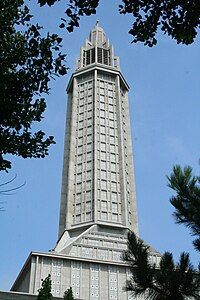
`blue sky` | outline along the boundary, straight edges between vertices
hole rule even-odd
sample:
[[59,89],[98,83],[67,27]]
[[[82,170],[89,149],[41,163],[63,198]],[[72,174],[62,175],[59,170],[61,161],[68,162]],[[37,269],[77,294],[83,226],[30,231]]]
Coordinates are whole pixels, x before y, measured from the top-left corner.
[[60,195],[65,121],[67,99],[65,90],[69,79],[75,67],[75,61],[79,54],[79,49],[98,18],[110,41],[114,44],[115,54],[119,56],[122,71],[130,86],[129,97],[136,181],[140,236],[160,252],[172,251],[177,259],[181,251],[190,251],[193,263],[197,265],[198,255],[192,247],[192,238],[184,227],[175,224],[172,215],[173,209],[168,201],[173,192],[167,187],[166,174],[170,173],[174,164],[191,165],[195,173],[199,175],[199,157],[200,141],[199,137],[200,121],[199,115],[200,107],[200,81],[199,38],[190,46],[178,45],[168,37],[158,33],[158,46],[151,48],[146,47],[140,44],[131,44],[131,36],[127,34],[131,24],[131,17],[118,15],[117,1],[102,0],[96,16],[82,18],[80,28],[71,34],[58,28],[65,6],[61,3],[51,8],[40,8],[35,4],[31,3],[35,21],[44,26],[46,30],[59,33],[63,38],[63,51],[67,53],[67,64],[70,69],[68,75],[51,83],[52,88],[50,96],[46,97],[48,105],[43,122],[38,126],[49,134],[54,135],[57,143],[50,150],[50,154],[47,158],[38,160],[24,160],[20,158],[12,158],[13,168],[9,174],[0,173],[0,182],[5,181],[17,174],[16,186],[26,181],[25,186],[10,196],[1,196],[0,200],[5,201],[5,212],[0,212],[0,231],[1,237],[0,260],[0,290],[8,290],[15,279],[30,251],[47,251],[54,247],[57,239]]

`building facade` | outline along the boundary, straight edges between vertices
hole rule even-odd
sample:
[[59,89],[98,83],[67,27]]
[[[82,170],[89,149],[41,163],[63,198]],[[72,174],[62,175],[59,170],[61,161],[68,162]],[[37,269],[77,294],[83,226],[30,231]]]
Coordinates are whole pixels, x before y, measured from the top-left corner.
[[[59,230],[59,237],[56,247],[50,252],[46,253],[32,252],[13,286],[11,290],[36,294],[41,284],[41,280],[51,273],[52,283],[52,292],[54,296],[62,297],[65,290],[72,286],[75,298],[84,300],[117,299],[123,300],[132,298],[122,290],[129,275],[128,267],[121,259],[123,250],[125,250],[127,242],[126,238],[128,229],[138,234],[136,199],[130,123],[128,99],[128,93],[129,87],[120,70],[119,58],[114,56],[113,46],[109,42],[104,31],[97,22],[81,50],[76,70],[73,74],[67,87],[68,99],[62,184]],[[151,249],[151,256],[152,262],[157,263],[160,256],[155,250]]]

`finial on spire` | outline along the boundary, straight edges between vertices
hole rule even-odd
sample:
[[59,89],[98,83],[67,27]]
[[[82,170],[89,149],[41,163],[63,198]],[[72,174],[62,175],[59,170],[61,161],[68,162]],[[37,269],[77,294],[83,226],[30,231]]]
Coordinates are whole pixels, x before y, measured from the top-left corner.
[[99,26],[99,20],[96,21],[96,26]]

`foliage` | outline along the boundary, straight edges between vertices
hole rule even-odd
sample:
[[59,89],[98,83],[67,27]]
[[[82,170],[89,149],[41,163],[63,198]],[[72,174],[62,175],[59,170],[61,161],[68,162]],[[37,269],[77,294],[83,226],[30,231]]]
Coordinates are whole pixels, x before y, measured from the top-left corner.
[[28,7],[24,5],[24,0],[1,0],[0,3],[0,102],[0,170],[7,170],[11,168],[11,162],[3,157],[7,154],[20,156],[24,158],[37,157],[35,158],[45,157],[48,153],[48,149],[51,144],[55,143],[52,136],[45,138],[45,133],[40,130],[34,132],[33,127],[34,124],[41,121],[46,107],[46,103],[43,94],[48,94],[50,89],[49,84],[51,78],[57,76],[66,74],[66,68],[64,64],[65,56],[60,51],[62,39],[56,34],[48,34],[44,37],[41,33],[41,28],[38,24],[34,25],[30,23],[31,17]]
[[149,300],[173,300],[171,299],[182,300],[187,299],[187,297],[192,297],[189,299],[200,299],[200,282],[199,269],[197,272],[190,263],[189,254],[183,252],[180,257],[178,264],[174,263],[172,254],[168,252],[164,253],[158,266],[149,262],[150,258],[149,247],[144,244],[133,232],[128,232],[128,249],[124,252],[123,257],[124,261],[128,263],[130,267],[131,275],[130,279],[127,281],[125,290],[132,292],[132,296],[142,296]]
[[39,292],[37,298],[39,300],[50,300],[52,299],[51,288],[51,278],[50,274],[43,280],[42,281],[42,285],[40,289],[37,291]]
[[173,189],[176,193],[176,196],[171,197],[170,202],[174,206],[175,210],[174,214],[173,214],[177,224],[183,224],[190,228],[192,235],[197,237],[193,243],[196,249],[200,252],[200,177],[194,176],[192,174],[192,168],[188,166],[182,169],[180,166],[174,166],[172,174],[168,177],[169,187]]
[[[67,27],[65,28],[70,32],[74,31],[74,27],[79,27],[80,16],[89,16],[96,13],[96,8],[98,7],[100,0],[70,0],[65,2],[67,2],[67,7],[65,13],[69,19],[70,19],[68,23],[67,22],[65,18],[61,18],[62,22],[60,25],[60,29],[61,28]],[[50,6],[54,5],[56,1],[57,2],[61,0],[38,0],[38,3],[42,6],[46,4]]]
[[72,289],[72,287],[71,287],[66,291],[65,292],[63,298],[65,300],[73,300],[74,299]]
[[[156,34],[159,29],[165,34],[168,34],[171,38],[175,39],[178,43],[182,43],[187,45],[193,43],[197,35],[197,32],[200,26],[200,4],[199,0],[148,0],[144,1],[138,0],[120,0],[123,2],[119,6],[119,10],[120,14],[130,14],[133,18],[133,25],[129,32],[133,37],[133,42],[143,42],[145,45],[152,46],[157,43]],[[65,2],[67,7],[65,13],[69,19],[68,23],[65,18],[61,18],[63,23],[59,24],[61,28],[66,27],[69,32],[73,31],[75,27],[79,26],[80,17],[85,15],[89,16],[96,13],[96,10],[101,0],[69,0]],[[50,6],[61,0],[38,0],[38,3],[42,6],[46,4]]]
[[132,28],[129,32],[134,38],[132,42],[142,41],[145,45],[152,46],[157,43],[155,36],[159,28],[163,33],[168,35],[177,41],[177,43],[182,43],[187,45],[192,43],[197,35],[197,31],[200,26],[200,2],[197,0],[191,0],[187,1],[183,0],[149,0],[143,1],[127,0],[123,0],[123,5],[120,5],[120,13],[125,14],[130,13],[134,18],[134,22]]

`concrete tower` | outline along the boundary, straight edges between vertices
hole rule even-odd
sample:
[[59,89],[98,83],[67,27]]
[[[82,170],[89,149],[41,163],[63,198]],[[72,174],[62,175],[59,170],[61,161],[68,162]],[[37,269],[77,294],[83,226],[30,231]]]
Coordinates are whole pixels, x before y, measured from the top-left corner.
[[[68,98],[62,185],[59,230],[59,237],[56,247],[48,253],[32,252],[15,282],[12,288],[13,291],[36,293],[41,284],[41,280],[51,273],[52,283],[52,292],[54,296],[62,297],[65,290],[72,286],[75,298],[87,300],[106,300],[115,299],[122,300],[129,299],[129,295],[122,290],[129,275],[128,267],[121,259],[122,252],[127,246],[126,236],[129,229],[138,234],[134,173],[132,154],[130,123],[128,103],[128,86],[120,70],[118,57],[114,57],[114,51],[105,35],[104,31],[97,23],[81,50],[76,69],[71,78],[67,88]],[[152,262],[156,263],[159,259],[159,254],[152,249]]]
[[82,228],[86,226],[98,225],[121,228],[129,228],[138,233],[136,202],[130,128],[128,100],[128,86],[120,71],[119,60],[114,54],[113,48],[106,37],[104,30],[97,24],[91,32],[89,38],[81,49],[80,58],[77,63],[77,68],[75,72],[72,76],[67,89],[68,97],[68,104],[65,143],[62,189],[60,216],[59,237],[63,234],[64,230],[70,230],[76,228]]

